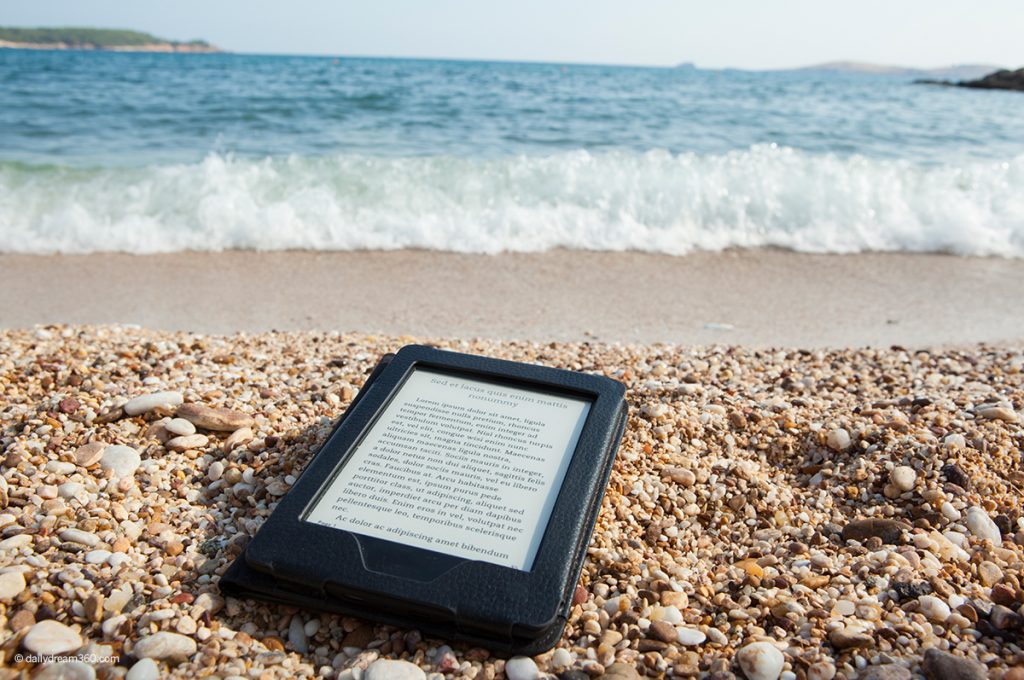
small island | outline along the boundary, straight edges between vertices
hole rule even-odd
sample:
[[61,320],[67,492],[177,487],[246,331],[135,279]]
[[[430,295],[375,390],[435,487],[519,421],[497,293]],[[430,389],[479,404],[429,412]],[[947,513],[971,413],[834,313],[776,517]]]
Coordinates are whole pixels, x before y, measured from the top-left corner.
[[0,48],[18,49],[69,50],[99,50],[129,52],[153,52],[216,53],[222,50],[201,39],[184,42],[165,40],[144,32],[128,30],[66,27],[36,28],[0,27]]
[[934,85],[977,89],[998,90],[1024,91],[1024,68],[1014,70],[1002,69],[973,80],[962,80],[958,81],[922,79],[913,82],[920,84]]

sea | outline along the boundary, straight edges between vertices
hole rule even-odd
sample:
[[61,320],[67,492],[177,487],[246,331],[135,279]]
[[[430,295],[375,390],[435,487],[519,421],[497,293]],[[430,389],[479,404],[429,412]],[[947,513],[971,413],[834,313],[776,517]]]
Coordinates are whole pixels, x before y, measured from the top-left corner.
[[0,251],[22,253],[160,253],[191,250],[339,250],[412,248],[478,253],[575,249],[683,254],[693,251],[769,247],[820,253],[892,251],[1024,258],[1024,94],[914,84],[909,77],[814,71],[756,71],[400,59],[0,50]]

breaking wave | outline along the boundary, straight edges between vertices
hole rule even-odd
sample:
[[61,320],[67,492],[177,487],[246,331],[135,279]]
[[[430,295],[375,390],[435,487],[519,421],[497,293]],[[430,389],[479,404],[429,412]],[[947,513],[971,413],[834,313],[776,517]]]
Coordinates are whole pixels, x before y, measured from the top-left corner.
[[542,251],[552,249],[633,250],[681,254],[697,249],[775,247],[810,252],[910,251],[1024,257],[1024,156],[1006,160],[938,164],[804,152],[772,145],[713,155],[656,151],[568,152],[487,159],[440,156],[389,158],[355,155],[248,158],[213,154],[194,164],[90,168],[0,162],[0,251],[27,253],[84,253],[102,251],[153,253],[193,250],[339,250],[415,248],[465,252]]

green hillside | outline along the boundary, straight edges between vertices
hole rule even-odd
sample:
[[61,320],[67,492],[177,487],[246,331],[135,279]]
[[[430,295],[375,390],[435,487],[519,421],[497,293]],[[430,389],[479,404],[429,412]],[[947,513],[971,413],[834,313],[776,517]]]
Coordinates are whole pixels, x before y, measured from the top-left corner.
[[0,41],[30,44],[62,44],[72,47],[92,48],[96,49],[122,47],[128,47],[163,44],[172,45],[185,45],[199,47],[210,47],[206,41],[194,40],[183,43],[165,40],[144,32],[128,30],[65,27],[29,28],[0,27]]

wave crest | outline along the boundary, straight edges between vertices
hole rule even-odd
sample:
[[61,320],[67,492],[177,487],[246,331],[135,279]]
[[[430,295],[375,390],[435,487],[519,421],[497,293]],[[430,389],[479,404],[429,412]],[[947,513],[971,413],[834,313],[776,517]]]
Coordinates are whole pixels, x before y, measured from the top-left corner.
[[465,252],[541,251],[555,248],[646,251],[680,254],[696,249],[717,250],[732,247],[776,247],[811,252],[910,251],[1024,257],[1024,156],[1003,162],[977,162],[928,166],[907,161],[808,154],[771,145],[718,155],[574,151],[554,155],[475,159],[442,156],[386,158],[351,155],[249,159],[213,154],[196,164],[94,169],[0,164],[0,251],[28,253],[120,251],[136,253],[236,249],[274,250],[293,249],[328,250],[419,248]]

